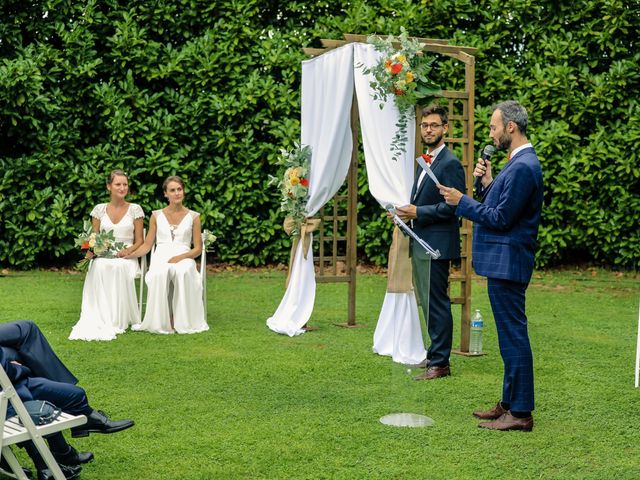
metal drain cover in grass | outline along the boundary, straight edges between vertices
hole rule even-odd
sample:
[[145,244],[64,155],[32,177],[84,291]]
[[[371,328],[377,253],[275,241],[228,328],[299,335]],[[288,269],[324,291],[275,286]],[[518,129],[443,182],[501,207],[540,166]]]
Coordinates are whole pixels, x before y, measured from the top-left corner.
[[401,427],[426,427],[434,425],[434,420],[427,416],[413,413],[391,413],[380,418],[380,423],[387,425]]

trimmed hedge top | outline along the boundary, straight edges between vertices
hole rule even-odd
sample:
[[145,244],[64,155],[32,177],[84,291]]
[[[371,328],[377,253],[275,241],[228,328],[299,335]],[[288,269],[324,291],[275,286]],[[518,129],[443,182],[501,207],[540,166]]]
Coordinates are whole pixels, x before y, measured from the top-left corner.
[[[79,257],[72,243],[93,205],[108,199],[105,178],[110,169],[121,167],[131,175],[131,201],[141,204],[147,213],[165,204],[159,185],[168,174],[180,174],[187,182],[187,206],[203,214],[203,224],[218,236],[216,255],[220,261],[256,265],[287,261],[290,242],[282,231],[278,192],[266,186],[268,174],[277,174],[277,152],[299,139],[299,80],[303,46],[318,46],[318,38],[341,38],[342,33],[398,33],[401,25],[415,36],[451,39],[451,43],[476,47],[476,149],[479,153],[488,139],[487,125],[491,104],[511,97],[520,100],[530,112],[530,138],[542,160],[546,187],[543,221],[539,237],[538,266],[589,260],[608,266],[636,269],[640,268],[640,171],[637,155],[640,145],[640,112],[638,106],[640,52],[635,44],[640,16],[633,1],[576,1],[565,7],[554,1],[506,0],[419,2],[311,1],[286,3],[286,9],[266,0],[227,1],[181,0],[124,2],[113,0],[79,2],[6,0],[0,9],[0,264],[19,268],[70,263]],[[360,168],[359,247],[363,260],[384,264],[390,240],[390,226],[366,190],[366,172]],[[444,59],[438,71],[440,84],[454,89],[465,80]]]

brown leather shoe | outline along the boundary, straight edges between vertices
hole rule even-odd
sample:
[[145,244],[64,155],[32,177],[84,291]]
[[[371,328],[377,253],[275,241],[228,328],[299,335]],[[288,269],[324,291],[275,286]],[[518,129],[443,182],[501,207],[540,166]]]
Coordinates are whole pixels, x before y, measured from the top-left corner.
[[425,368],[429,367],[430,363],[430,359],[426,359],[421,362],[417,364],[408,364],[406,365],[412,368]]
[[415,377],[414,376],[414,380],[431,380],[437,378],[448,376],[450,375],[450,368],[448,365],[443,367],[437,366],[431,366],[428,368],[421,374]]
[[472,415],[480,419],[487,420],[493,420],[497,419],[504,414],[508,412],[502,407],[501,402],[498,402],[494,408],[488,411],[474,411]]
[[519,418],[515,417],[508,411],[497,419],[491,422],[481,422],[478,427],[487,429],[505,431],[512,430],[531,431],[533,428],[533,417],[531,416],[524,418]]

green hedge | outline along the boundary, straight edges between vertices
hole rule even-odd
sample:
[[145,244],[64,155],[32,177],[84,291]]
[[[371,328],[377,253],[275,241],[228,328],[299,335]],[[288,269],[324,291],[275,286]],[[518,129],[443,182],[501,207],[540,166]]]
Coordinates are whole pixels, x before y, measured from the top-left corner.
[[[413,35],[451,39],[452,43],[477,47],[476,151],[489,141],[486,127],[491,103],[510,98],[520,99],[530,110],[532,140],[543,162],[546,191],[537,265],[542,266],[585,260],[622,268],[640,268],[640,172],[637,154],[640,135],[638,100],[640,54],[635,40],[640,16],[635,2],[579,0],[565,7],[554,1],[505,0],[420,2],[394,1],[339,1],[271,2],[263,0],[70,1],[4,0],[0,10],[0,264],[20,268],[73,262],[77,257],[72,241],[93,205],[109,198],[103,184],[107,171],[120,166],[130,173],[133,189],[132,199],[148,211],[165,205],[158,185],[170,173],[184,176],[189,186],[188,206],[203,213],[204,224],[218,235],[218,260],[251,265],[286,261],[290,243],[282,231],[277,192],[266,187],[267,174],[277,174],[275,158],[280,147],[290,147],[299,137],[299,92],[301,47],[319,45],[319,38],[341,38],[342,33],[397,33],[402,25]],[[366,189],[365,170],[360,168],[359,247],[363,259],[383,264],[388,250],[389,226]],[[462,78],[448,62],[441,61],[439,82],[449,88],[461,87]]]

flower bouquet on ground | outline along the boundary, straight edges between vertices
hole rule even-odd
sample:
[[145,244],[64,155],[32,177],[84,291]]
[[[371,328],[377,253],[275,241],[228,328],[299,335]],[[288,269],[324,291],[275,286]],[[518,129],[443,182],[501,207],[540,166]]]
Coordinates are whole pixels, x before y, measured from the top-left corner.
[[[112,230],[108,231],[94,232],[91,222],[84,221],[83,231],[76,239],[74,244],[82,250],[91,251],[96,257],[105,258],[116,258],[119,251],[125,248],[125,243],[116,241]],[[76,264],[76,269],[82,271],[86,271],[89,266],[90,258],[85,257]]]
[[308,192],[309,182],[308,178],[310,171],[311,147],[307,145],[303,147],[296,143],[294,150],[290,151],[282,149],[277,163],[284,167],[284,173],[279,177],[269,176],[269,185],[276,185],[281,193],[281,210],[291,219],[293,223],[291,235],[296,236],[300,236],[300,228],[306,217],[306,206],[309,194]]
[[202,232],[203,243],[203,247],[207,253],[213,250],[213,245],[217,240],[217,236],[213,234],[213,233],[206,229],[205,228]]
[[391,145],[392,158],[395,162],[404,154],[407,141],[407,127],[408,121],[418,102],[429,103],[441,90],[428,76],[431,71],[435,57],[428,58],[422,49],[424,44],[409,38],[405,29],[401,26],[401,34],[397,37],[389,36],[385,38],[371,35],[367,40],[382,55],[378,63],[371,67],[363,68],[363,73],[372,75],[374,79],[370,82],[374,101],[380,101],[381,110],[389,95],[392,95],[400,115],[396,125],[397,129]]

